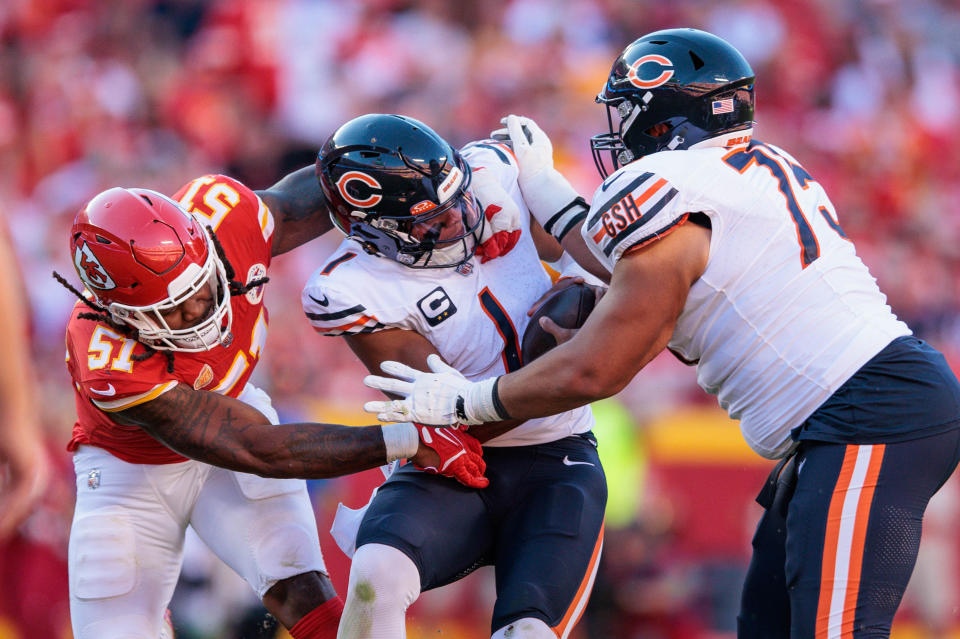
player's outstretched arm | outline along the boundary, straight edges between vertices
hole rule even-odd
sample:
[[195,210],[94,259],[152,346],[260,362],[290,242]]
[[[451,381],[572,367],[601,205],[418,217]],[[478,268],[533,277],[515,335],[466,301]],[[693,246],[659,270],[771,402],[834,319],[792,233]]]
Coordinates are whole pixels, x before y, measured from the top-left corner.
[[369,376],[363,382],[369,386],[400,395],[404,399],[387,402],[368,402],[364,408],[385,422],[408,419],[431,424],[463,423],[474,424],[507,418],[527,419],[559,413],[616,394],[668,343],[692,285],[704,272],[709,254],[710,230],[685,223],[658,240],[624,255],[616,265],[609,290],[575,336],[519,370],[500,377],[471,382],[451,373],[446,366],[430,366],[430,373],[413,369],[394,362],[386,362],[381,368],[393,377]]
[[[397,458],[416,457],[415,453],[430,451],[418,441],[416,429],[410,424],[387,425],[385,430],[379,426],[351,427],[330,424],[304,423],[272,425],[262,413],[241,401],[212,392],[195,390],[183,384],[179,384],[171,390],[148,402],[110,414],[119,423],[139,426],[172,449],[188,457],[224,468],[278,478],[326,478],[348,474],[376,467]],[[388,453],[385,436],[392,450]]]
[[315,175],[314,166],[308,166],[289,174],[268,189],[255,192],[273,212],[275,227],[271,254],[275,256],[288,251],[321,235],[332,229],[328,206]]

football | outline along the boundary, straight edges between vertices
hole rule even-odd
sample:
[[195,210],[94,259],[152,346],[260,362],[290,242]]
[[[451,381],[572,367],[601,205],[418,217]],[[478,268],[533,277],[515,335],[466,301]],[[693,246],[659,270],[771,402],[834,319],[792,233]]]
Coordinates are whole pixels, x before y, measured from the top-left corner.
[[521,347],[521,356],[524,364],[529,363],[557,345],[556,339],[539,325],[540,318],[546,316],[553,320],[558,325],[565,328],[581,328],[595,305],[596,299],[594,290],[584,283],[575,283],[551,294],[534,313],[524,332]]

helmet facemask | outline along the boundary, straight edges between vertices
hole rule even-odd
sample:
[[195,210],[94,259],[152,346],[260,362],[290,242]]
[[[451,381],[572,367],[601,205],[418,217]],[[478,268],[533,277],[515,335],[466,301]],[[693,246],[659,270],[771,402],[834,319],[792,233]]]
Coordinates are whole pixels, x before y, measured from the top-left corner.
[[[228,344],[231,338],[232,314],[229,283],[224,266],[208,237],[207,242],[207,257],[202,267],[196,263],[188,265],[184,272],[168,285],[168,297],[153,304],[142,306],[134,306],[114,302],[106,306],[115,321],[128,325],[137,331],[138,340],[157,350],[166,350],[182,352],[197,352],[209,350],[220,344]],[[162,314],[172,310],[205,288],[209,288],[213,301],[210,312],[194,326],[176,329],[170,327]]]

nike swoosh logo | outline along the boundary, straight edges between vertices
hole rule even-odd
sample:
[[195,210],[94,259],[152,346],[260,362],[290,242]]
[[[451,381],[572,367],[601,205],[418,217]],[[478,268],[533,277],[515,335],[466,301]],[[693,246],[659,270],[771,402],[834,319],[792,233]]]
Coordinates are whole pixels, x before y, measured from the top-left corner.
[[112,396],[116,394],[115,388],[110,384],[108,382],[108,386],[106,390],[99,390],[91,388],[90,387],[90,391],[104,396]]
[[314,297],[308,294],[308,297],[319,305],[325,307],[329,305],[329,301],[326,295],[324,295],[322,300]]
[[580,461],[571,461],[568,456],[565,456],[562,461],[564,465],[570,466],[577,465],[589,465],[594,466],[594,464],[590,462]]

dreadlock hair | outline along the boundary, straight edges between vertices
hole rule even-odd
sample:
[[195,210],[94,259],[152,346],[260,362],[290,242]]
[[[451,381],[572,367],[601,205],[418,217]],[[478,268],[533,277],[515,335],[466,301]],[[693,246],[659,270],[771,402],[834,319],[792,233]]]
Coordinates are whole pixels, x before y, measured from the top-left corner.
[[249,291],[268,282],[270,277],[264,277],[255,279],[246,284],[244,284],[235,279],[235,271],[227,258],[224,250],[220,242],[213,229],[209,225],[206,228],[211,238],[217,253],[223,265],[228,282],[231,295],[244,295]]
[[[78,314],[79,318],[105,323],[127,337],[133,339],[137,339],[137,331],[128,325],[115,321],[112,316],[106,308],[92,301],[85,296],[57,272],[53,270],[52,275],[58,282],[74,294],[87,306],[94,312],[83,312]],[[141,342],[146,351],[131,357],[134,361],[141,362],[160,352],[166,357],[167,363],[166,369],[171,375],[174,371],[174,353],[170,351],[159,351]]]

